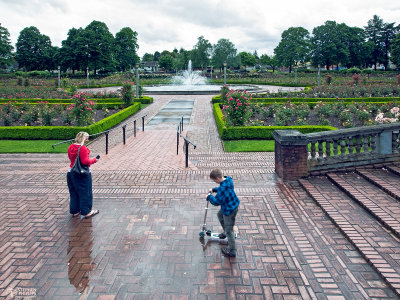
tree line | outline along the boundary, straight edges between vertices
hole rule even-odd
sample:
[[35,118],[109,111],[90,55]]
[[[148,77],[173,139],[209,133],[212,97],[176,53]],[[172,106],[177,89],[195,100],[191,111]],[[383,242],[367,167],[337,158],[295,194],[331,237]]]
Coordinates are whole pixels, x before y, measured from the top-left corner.
[[52,46],[49,37],[43,34],[34,26],[24,28],[20,33],[16,45],[15,54],[10,42],[8,30],[0,25],[0,68],[5,68],[15,61],[18,65],[18,69],[29,71],[36,70],[55,70],[59,66],[64,72],[68,69],[74,71],[86,71],[87,68],[94,71],[94,75],[99,71],[105,72],[124,71],[133,66],[140,60],[137,54],[138,47],[137,38],[137,32],[128,27],[122,28],[114,37],[104,22],[94,21],[84,28],[73,28],[69,30],[67,39],[62,41],[61,47]]
[[0,25],[0,68],[4,69],[16,62],[19,68],[27,71],[36,70],[53,70],[60,66],[63,71],[84,71],[88,68],[96,73],[103,72],[125,71],[141,61],[157,61],[159,66],[167,70],[183,70],[191,59],[194,68],[204,69],[211,65],[216,69],[222,69],[225,62],[228,67],[235,68],[242,66],[254,66],[258,64],[268,65],[274,69],[278,67],[287,67],[291,73],[293,68],[303,66],[307,64],[328,69],[332,66],[353,67],[361,68],[383,66],[387,69],[390,61],[400,67],[400,26],[393,23],[385,23],[379,16],[375,15],[364,28],[354,27],[332,21],[327,21],[322,25],[315,27],[311,33],[303,27],[290,27],[282,33],[280,42],[272,55],[263,54],[259,57],[256,50],[252,53],[243,51],[239,53],[234,45],[229,39],[223,38],[213,45],[201,35],[191,50],[180,49],[171,51],[165,50],[161,52],[157,51],[153,54],[145,53],[141,60],[137,53],[139,46],[137,42],[137,32],[128,27],[122,28],[114,37],[104,22],[92,21],[86,28],[70,29],[66,40],[62,41],[61,47],[52,46],[49,37],[40,33],[38,29],[33,26],[25,28],[21,31],[16,44],[15,52],[10,42],[8,30]]

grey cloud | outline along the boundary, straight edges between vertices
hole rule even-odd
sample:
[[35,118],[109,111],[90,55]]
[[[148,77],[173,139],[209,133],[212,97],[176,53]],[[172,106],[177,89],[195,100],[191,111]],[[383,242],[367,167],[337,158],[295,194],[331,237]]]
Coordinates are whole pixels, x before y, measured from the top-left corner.
[[166,1],[156,1],[147,1],[143,5],[144,5],[151,9],[168,16],[176,21],[176,25],[183,21],[206,27],[219,28],[234,26],[240,24],[244,27],[252,23],[251,16],[243,16],[231,6],[227,5],[229,2],[208,0],[196,1],[175,0],[164,2]]
[[19,12],[23,12],[25,14],[32,15],[36,15],[41,14],[44,10],[48,10],[49,8],[54,10],[58,13],[64,13],[69,12],[68,1],[56,0],[45,1],[35,0],[31,1],[23,0],[11,0],[13,1],[5,0],[0,0],[0,4],[2,3],[7,6],[8,9],[13,9]]

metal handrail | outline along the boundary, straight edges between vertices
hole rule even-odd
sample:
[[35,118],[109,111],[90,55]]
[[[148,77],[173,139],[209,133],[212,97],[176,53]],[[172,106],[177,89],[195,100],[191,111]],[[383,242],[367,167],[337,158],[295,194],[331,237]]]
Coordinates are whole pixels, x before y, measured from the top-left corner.
[[183,130],[183,115],[177,127],[177,156],[179,153],[179,137],[181,137],[184,139],[185,147],[185,167],[188,168],[188,147],[189,143],[193,145],[194,149],[196,149],[196,144],[195,144],[181,134],[181,133]]
[[[105,133],[106,135],[106,154],[108,154],[108,133],[119,128],[122,128],[123,130],[123,142],[125,145],[126,138],[125,134],[126,126],[129,124],[133,123],[134,125],[134,135],[136,138],[136,121],[140,118],[137,118],[132,121],[128,122],[123,125],[107,130],[106,130],[102,132],[89,135],[89,137],[97,136],[102,134]],[[76,140],[74,139],[70,139],[52,145],[53,150],[57,145],[58,145]],[[144,131],[144,119],[147,115],[148,114],[141,116],[142,120],[142,131]]]

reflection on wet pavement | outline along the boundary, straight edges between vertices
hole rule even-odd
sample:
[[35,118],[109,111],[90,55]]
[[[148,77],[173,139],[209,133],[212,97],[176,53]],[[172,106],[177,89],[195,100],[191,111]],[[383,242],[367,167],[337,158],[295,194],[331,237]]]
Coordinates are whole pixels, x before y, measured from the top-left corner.
[[89,289],[89,273],[94,269],[95,265],[92,261],[91,253],[93,245],[92,226],[92,219],[82,220],[82,221],[77,218],[73,218],[71,221],[71,226],[73,230],[70,234],[68,244],[67,254],[68,260],[68,277],[71,284],[75,287],[77,292],[83,293]]

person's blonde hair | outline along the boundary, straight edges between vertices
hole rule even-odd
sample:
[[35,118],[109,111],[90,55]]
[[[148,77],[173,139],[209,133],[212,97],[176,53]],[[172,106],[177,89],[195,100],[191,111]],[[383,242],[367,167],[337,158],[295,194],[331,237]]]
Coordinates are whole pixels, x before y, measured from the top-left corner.
[[87,132],[79,132],[76,136],[75,140],[77,144],[83,145],[84,143],[86,138],[90,136],[89,135]]
[[213,169],[210,174],[210,179],[215,179],[224,177],[223,176],[222,171],[219,169]]

